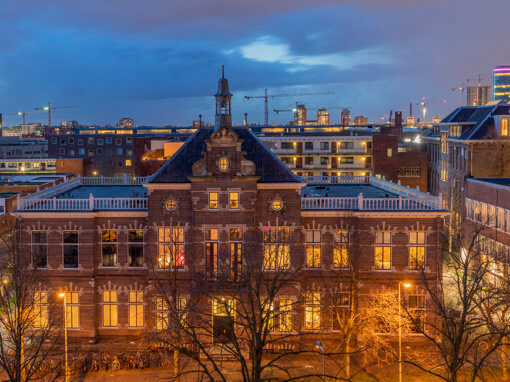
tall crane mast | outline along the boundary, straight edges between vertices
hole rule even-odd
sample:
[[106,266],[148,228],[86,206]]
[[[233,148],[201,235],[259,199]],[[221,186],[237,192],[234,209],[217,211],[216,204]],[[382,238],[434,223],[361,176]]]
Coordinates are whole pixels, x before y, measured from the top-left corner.
[[51,112],[52,110],[68,108],[76,108],[79,106],[51,106],[50,102],[48,102],[48,105],[43,107],[35,108],[35,110],[42,111],[47,111],[48,113],[48,128],[51,128]]
[[269,124],[268,119],[268,113],[269,115],[268,106],[268,100],[269,98],[273,99],[279,97],[287,97],[302,96],[325,95],[330,94],[334,94],[334,92],[330,92],[308,93],[285,94],[268,95],[268,90],[266,87],[264,95],[258,96],[245,96],[244,98],[248,100],[253,99],[258,99],[263,98],[265,103],[264,118],[264,122],[266,126]]
[[36,113],[35,112],[35,111],[22,111],[14,113],[14,115],[21,116],[22,118],[22,127],[23,129],[26,123],[26,114]]
[[425,122],[426,120],[426,118],[427,106],[433,104],[439,104],[448,102],[446,100],[442,100],[438,101],[436,100],[430,101],[425,98],[427,97],[423,97],[421,102],[420,102],[415,105],[420,106],[422,106],[423,121],[421,122]]
[[464,106],[464,95],[465,89],[464,82],[458,87],[450,89],[454,92],[458,90],[461,90],[461,106]]

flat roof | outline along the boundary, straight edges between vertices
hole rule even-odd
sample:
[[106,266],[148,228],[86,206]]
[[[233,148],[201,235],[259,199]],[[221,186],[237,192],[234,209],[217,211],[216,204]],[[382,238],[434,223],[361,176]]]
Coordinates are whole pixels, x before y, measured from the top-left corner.
[[364,198],[398,198],[399,195],[368,184],[335,184],[333,185],[310,185],[303,187],[301,193],[303,197],[356,197],[362,193]]
[[96,198],[143,198],[147,197],[147,189],[140,185],[80,185],[70,190],[68,190],[56,196],[57,199],[85,199],[89,198],[91,193]]
[[483,182],[491,183],[499,185],[506,186],[510,187],[510,178],[469,178],[468,180],[470,179],[478,181]]
[[18,194],[16,193],[0,193],[0,199],[12,197],[13,196]]

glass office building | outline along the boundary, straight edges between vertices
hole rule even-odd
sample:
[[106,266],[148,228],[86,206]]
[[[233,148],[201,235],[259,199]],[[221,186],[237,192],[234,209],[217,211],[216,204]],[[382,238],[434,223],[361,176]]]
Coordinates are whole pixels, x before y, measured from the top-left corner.
[[505,66],[499,66],[494,68],[493,73],[493,100],[501,100],[510,101],[510,65]]

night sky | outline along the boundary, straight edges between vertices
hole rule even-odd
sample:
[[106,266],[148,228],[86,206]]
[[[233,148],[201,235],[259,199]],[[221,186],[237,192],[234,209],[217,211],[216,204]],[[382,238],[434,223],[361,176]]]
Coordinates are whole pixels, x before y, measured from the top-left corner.
[[[290,109],[297,100],[311,108],[349,106],[353,115],[364,115],[375,121],[391,110],[402,110],[407,117],[410,101],[417,102],[424,96],[432,100],[447,100],[446,105],[429,105],[430,115],[444,115],[460,104],[460,94],[451,90],[467,78],[491,75],[492,66],[510,64],[510,1],[506,0],[143,0],[32,0],[16,1],[0,0],[0,109],[7,125],[20,124],[20,118],[11,115],[20,110],[28,111],[49,101],[56,105],[79,105],[78,109],[57,110],[54,114],[54,124],[73,119],[86,124],[115,124],[120,117],[132,117],[138,125],[188,125],[202,113],[208,122],[214,119],[213,95],[224,63],[233,94],[233,121],[240,124],[246,111],[250,122],[263,122],[263,100],[244,100],[244,95],[259,95],[267,86],[271,93],[335,92],[334,95],[280,98],[270,103],[270,108]],[[276,115],[271,111],[270,122],[286,122],[292,118],[291,113]],[[45,113],[28,115],[27,121],[46,122]],[[338,122],[340,110],[331,110],[332,122]]]

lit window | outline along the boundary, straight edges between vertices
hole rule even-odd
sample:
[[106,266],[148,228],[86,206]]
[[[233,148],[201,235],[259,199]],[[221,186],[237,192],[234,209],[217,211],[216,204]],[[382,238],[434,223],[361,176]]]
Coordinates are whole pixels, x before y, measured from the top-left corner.
[[218,166],[220,171],[223,172],[227,172],[229,168],[229,162],[228,158],[224,157],[222,157],[219,159]]
[[117,230],[102,230],[102,263],[103,267],[117,267]]
[[320,268],[321,264],[321,230],[306,230],[306,268]]
[[183,268],[185,263],[184,252],[184,228],[172,227],[160,227],[158,230],[158,264],[160,269],[165,269],[170,267]]
[[208,279],[213,279],[217,277],[218,267],[218,229],[214,228],[205,230],[205,242],[206,262],[205,260],[206,268],[206,274]]
[[239,207],[239,193],[237,192],[229,192],[229,208],[232,209],[238,209]]
[[132,161],[131,159],[127,159],[126,161],[125,159],[125,166],[132,166]]
[[274,305],[272,301],[261,300],[262,316],[262,320],[263,330],[266,331],[272,331],[274,328]]
[[118,323],[118,318],[117,291],[107,290],[109,291],[103,291],[103,327],[117,327]]
[[168,211],[172,211],[175,210],[177,205],[176,200],[172,199],[168,199],[170,200],[167,200],[165,206]]
[[143,267],[143,243],[144,237],[143,230],[128,230],[128,267]]
[[271,207],[273,210],[274,211],[281,211],[283,207],[283,201],[279,198],[275,198],[272,202]]
[[334,230],[334,242],[333,265],[334,268],[349,268],[348,238],[348,230]]
[[414,270],[424,269],[425,257],[425,232],[421,231],[415,231],[409,233],[409,269]]
[[391,231],[381,231],[376,233],[375,244],[375,270],[391,270]]
[[314,292],[307,292],[305,296],[305,330],[315,330],[320,329],[321,321],[321,298],[320,293]]
[[168,301],[164,298],[160,297],[156,298],[156,330],[167,330],[169,326],[169,308]]
[[290,227],[264,227],[263,236],[264,234],[264,270],[281,270],[290,269]]
[[34,309],[33,322],[33,326],[37,328],[45,328],[48,324],[48,305],[47,292],[42,291],[40,292],[35,292],[34,295],[34,303],[33,301]]
[[243,230],[240,228],[231,228],[229,233],[230,243],[230,278],[235,281],[239,281],[241,277],[242,267],[242,250],[243,242],[242,244],[243,236]]
[[65,292],[66,298],[66,327],[71,328],[75,328],[73,329],[79,328],[79,296],[78,292]]
[[218,209],[219,207],[219,203],[218,198],[219,200],[219,196],[218,192],[209,192],[209,209]]
[[508,120],[509,119],[502,119],[501,124],[501,136],[507,136],[509,135]]
[[63,242],[64,264],[64,268],[78,268],[78,235],[78,231],[63,231]]
[[388,158],[392,157],[392,150],[393,149],[389,148],[387,150],[387,157],[390,157]]
[[293,327],[292,305],[293,303],[291,299],[280,299],[279,302],[280,313],[279,318],[280,322],[279,323],[279,330],[282,332],[288,332],[292,331]]
[[129,291],[129,327],[143,327],[143,291]]
[[47,268],[47,247],[48,243],[47,238],[47,231],[32,231],[31,235],[32,241],[32,255],[33,263],[34,267],[39,268]]
[[342,327],[342,323],[347,319],[349,310],[349,304],[350,298],[349,293],[345,292],[335,292],[332,296],[332,306],[333,304],[332,314],[333,330],[340,330]]

